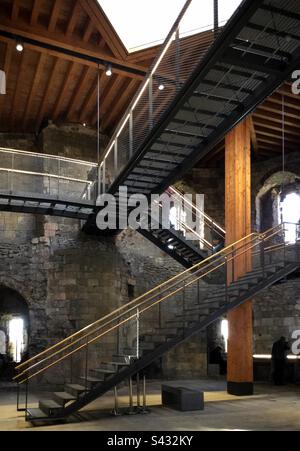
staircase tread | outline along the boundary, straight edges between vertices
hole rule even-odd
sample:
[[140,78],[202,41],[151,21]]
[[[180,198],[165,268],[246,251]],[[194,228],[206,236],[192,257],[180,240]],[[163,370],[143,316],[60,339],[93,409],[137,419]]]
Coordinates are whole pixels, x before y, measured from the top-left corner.
[[49,417],[48,415],[44,413],[41,409],[37,408],[30,408],[26,410],[28,411],[27,412],[30,420],[39,419],[48,419]]
[[81,377],[80,378],[80,379],[88,382],[96,383],[101,382],[105,382],[103,381],[105,380],[94,377],[90,376],[87,377],[83,376]]
[[128,366],[131,364],[124,362],[120,362],[113,361],[109,362],[102,363],[105,364],[109,365],[124,366]]
[[101,372],[107,374],[115,374],[116,372],[117,371],[106,369],[101,368],[98,368],[94,369],[94,371]]
[[62,409],[62,406],[55,401],[50,399],[48,400],[41,400],[39,403],[39,405],[47,408],[54,409]]
[[63,400],[68,401],[76,400],[76,397],[73,395],[67,392],[55,392],[54,395],[59,398]]
[[77,384],[67,384],[66,387],[66,389],[72,389],[76,391],[86,391],[86,388],[84,386]]

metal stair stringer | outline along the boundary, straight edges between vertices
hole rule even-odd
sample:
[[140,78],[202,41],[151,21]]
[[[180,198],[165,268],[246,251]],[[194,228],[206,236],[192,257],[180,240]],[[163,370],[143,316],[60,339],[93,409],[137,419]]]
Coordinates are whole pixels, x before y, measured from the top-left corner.
[[183,336],[179,336],[164,343],[148,353],[138,360],[133,363],[128,367],[122,370],[108,380],[104,381],[100,385],[95,387],[70,406],[65,408],[62,415],[54,417],[55,419],[64,418],[76,412],[105,394],[123,381],[148,367],[152,363],[161,357],[170,350],[180,345],[207,327],[221,317],[254,297],[267,288],[273,285],[300,268],[300,262],[287,264],[274,274],[265,279],[249,290],[245,292],[235,300],[218,308],[214,313],[210,314],[203,320],[193,327],[184,331]]

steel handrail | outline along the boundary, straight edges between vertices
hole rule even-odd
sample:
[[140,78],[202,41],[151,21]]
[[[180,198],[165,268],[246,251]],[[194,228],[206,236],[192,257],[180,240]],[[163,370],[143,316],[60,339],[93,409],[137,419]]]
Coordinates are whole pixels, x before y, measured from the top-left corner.
[[[208,215],[203,211],[201,210],[192,203],[190,201],[186,200],[186,202],[191,208],[199,213],[208,221],[207,225],[212,226],[217,229],[221,232],[223,237],[226,235],[226,231]],[[184,198],[184,195],[177,189],[173,186],[172,186],[168,189],[172,192],[182,198]]]
[[125,309],[134,305],[138,302],[157,291],[160,293],[162,288],[164,288],[174,281],[176,281],[186,275],[189,277],[190,273],[208,264],[212,261],[216,261],[218,257],[220,258],[225,252],[233,247],[238,245],[247,239],[251,238],[255,238],[259,235],[256,233],[252,233],[247,236],[226,247],[217,253],[210,256],[193,267],[186,270],[169,279],[158,286],[152,289],[125,305],[120,307],[107,315],[82,329],[56,344],[19,365],[16,369],[19,370],[26,366],[33,361],[56,349],[60,346],[86,332],[90,329],[98,325],[113,316],[125,310]]
[[[19,378],[24,374],[68,349],[81,341],[86,339],[100,330],[123,317],[123,316],[139,309],[141,312],[146,311],[140,309],[144,304],[148,303],[156,298],[157,294],[149,298],[148,298],[136,305],[131,307],[126,311],[111,319],[107,322],[96,329],[89,332],[85,335],[80,337],[52,354],[27,368],[15,378],[15,380]],[[173,285],[165,287],[164,292],[160,290],[159,294],[161,297],[163,293],[175,287],[179,282],[184,283],[186,287],[198,280],[203,278],[212,272],[224,265],[224,257],[221,255],[210,263],[204,268],[197,269],[197,271],[187,275],[184,279],[174,283]],[[186,284],[186,280],[190,277],[195,277],[196,273],[208,268],[210,265],[214,265],[211,269],[197,278]],[[244,245],[228,253],[229,255],[235,252],[235,258],[227,258],[227,263],[228,263],[237,257],[248,251],[250,248],[245,250],[239,254],[237,253],[239,249],[243,249]],[[170,293],[166,297],[160,298],[159,303],[167,299],[183,289],[181,286],[179,289]],[[146,309],[151,308],[157,304],[157,300]],[[77,352],[83,348],[79,347],[73,352]],[[215,266],[215,265],[221,259],[221,264]],[[250,241],[249,245],[254,242],[255,238]],[[127,323],[132,317],[125,319]],[[119,325],[124,324],[124,321],[122,321]]]
[[[169,298],[175,295],[184,289],[198,281],[212,272],[218,269],[248,252],[255,247],[261,243],[252,244],[254,240],[253,238],[246,246],[249,244],[251,246],[243,250],[243,247],[239,247],[242,251],[237,254],[236,249],[229,253],[229,255],[234,253],[233,257],[224,259],[217,267],[214,267],[205,273],[194,279],[188,283],[174,291],[170,293],[166,296],[157,300],[155,302],[139,311],[140,315]],[[137,314],[136,313],[126,318],[122,321],[116,324],[90,340],[88,340],[83,344],[74,350],[63,356],[59,359],[42,369],[20,381],[19,384],[23,383],[42,373],[64,360],[90,345],[109,333],[118,328],[122,325],[135,318],[136,318]],[[21,373],[18,377],[20,377],[28,373],[32,369],[37,365],[35,365]],[[102,328],[100,328],[87,335],[79,340],[86,338],[93,333],[93,334]],[[265,233],[263,238],[268,240],[278,232],[274,232],[271,236],[266,238]],[[141,305],[149,301],[150,300],[145,300]],[[111,322],[113,321],[117,321],[118,318],[114,318]],[[133,307],[131,311],[136,309],[138,307]],[[234,247],[234,243],[233,245],[228,247]],[[130,310],[125,313],[130,313]],[[257,237],[261,239],[261,236]],[[107,323],[108,326],[111,323]],[[44,359],[45,362],[48,359]],[[247,239],[248,237],[244,238]]]
[[86,166],[90,166],[96,168],[98,167],[98,163],[88,161],[84,160],[79,160],[55,155],[33,152],[20,150],[18,149],[6,148],[0,147],[0,153],[7,153],[13,155],[19,155],[19,154],[26,157],[35,157],[41,159],[49,160],[51,159],[69,163],[82,165]]

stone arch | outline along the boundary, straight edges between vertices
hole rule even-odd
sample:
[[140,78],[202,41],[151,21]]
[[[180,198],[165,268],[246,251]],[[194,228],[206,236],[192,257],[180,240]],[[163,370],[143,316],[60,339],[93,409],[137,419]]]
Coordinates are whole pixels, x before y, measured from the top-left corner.
[[0,287],[6,287],[6,288],[16,292],[17,293],[24,299],[27,304],[29,309],[31,307],[32,297],[32,289],[23,284],[25,283],[24,282],[18,281],[16,279],[9,277],[1,277],[0,275]]
[[[263,184],[258,193],[255,200],[256,216],[256,227],[257,231],[261,231],[262,219],[261,214],[262,208],[262,201],[265,196],[273,190],[280,189],[281,186],[286,186],[294,184],[300,180],[300,177],[294,173],[287,171],[285,172],[281,171],[277,171],[268,177],[264,179]],[[275,219],[275,211],[274,213],[274,217],[273,226],[277,225]],[[273,193],[279,195],[279,190],[277,193]]]

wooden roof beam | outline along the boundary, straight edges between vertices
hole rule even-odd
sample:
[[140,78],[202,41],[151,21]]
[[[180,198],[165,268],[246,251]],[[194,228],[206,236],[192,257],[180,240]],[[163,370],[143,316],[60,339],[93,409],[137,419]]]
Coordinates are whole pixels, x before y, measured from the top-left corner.
[[34,1],[31,13],[31,17],[30,21],[31,25],[35,25],[38,21],[38,17],[39,17],[41,3],[40,0],[34,0]]
[[55,0],[53,6],[50,18],[48,27],[48,31],[53,32],[55,31],[56,26],[60,11],[61,5],[61,0]]
[[76,66],[74,62],[70,62],[69,65],[67,72],[65,77],[60,91],[55,105],[54,107],[52,116],[54,121],[57,119],[61,111],[62,105],[65,100],[66,95],[69,87],[70,81],[74,75],[76,70]]
[[4,19],[0,18],[0,32],[2,31],[6,35],[0,36],[0,40],[10,39],[14,40],[18,37],[23,40],[25,45],[40,51],[42,49],[59,54],[61,58],[72,60],[74,59],[81,60],[81,63],[86,60],[86,64],[90,63],[96,65],[100,64],[103,68],[107,64],[112,64],[114,72],[133,78],[143,79],[146,74],[145,67],[138,65],[138,64],[116,58],[98,49],[100,48],[85,42],[85,45],[82,40],[74,36],[70,37],[66,37],[60,32],[56,30],[55,34],[48,31],[40,29],[36,31],[29,25],[23,23],[12,23]]
[[16,21],[18,17],[19,13],[19,2],[18,0],[14,0],[12,3],[11,18],[12,21]]
[[26,51],[25,51],[21,53],[21,60],[18,72],[18,75],[16,85],[14,89],[13,98],[11,105],[10,116],[10,126],[12,130],[14,123],[16,120],[16,113],[17,105],[19,101],[20,88],[21,88],[23,81],[23,73],[25,65],[25,61]]
[[104,39],[116,58],[121,58],[119,59],[124,60],[128,57],[128,53],[125,47],[100,6],[97,1],[93,0],[79,0],[79,2],[90,18]]
[[92,34],[95,28],[93,22],[90,20],[84,32],[83,39],[84,42],[88,42],[89,41]]
[[40,53],[38,63],[35,71],[35,75],[27,101],[22,123],[22,128],[25,129],[27,124],[29,115],[32,108],[33,101],[36,93],[39,87],[42,74],[42,71],[45,63],[46,57],[44,54]]
[[68,38],[69,37],[73,34],[75,28],[78,21],[81,10],[81,6],[79,2],[79,1],[76,0],[74,3],[74,7],[72,10],[71,16],[70,16],[68,24],[66,30],[65,34]]
[[67,114],[66,119],[73,120],[76,112],[76,109],[79,110],[80,105],[81,107],[83,95],[86,88],[86,84],[91,74],[92,70],[89,66],[84,66],[78,83],[76,87],[75,94],[71,100],[69,105],[67,109]]
[[123,91],[119,98],[115,104],[113,109],[106,115],[104,120],[103,123],[103,130],[106,130],[109,124],[113,122],[113,121],[120,113],[124,107],[124,106],[126,102],[131,100],[132,97],[136,91],[137,87],[137,83],[135,80],[131,80]]
[[56,71],[58,67],[60,62],[58,58],[57,57],[54,61],[50,75],[48,81],[46,89],[44,93],[42,102],[36,122],[36,131],[39,131],[41,124],[44,119],[45,112],[46,110],[50,95],[52,94],[52,86],[56,75]]

